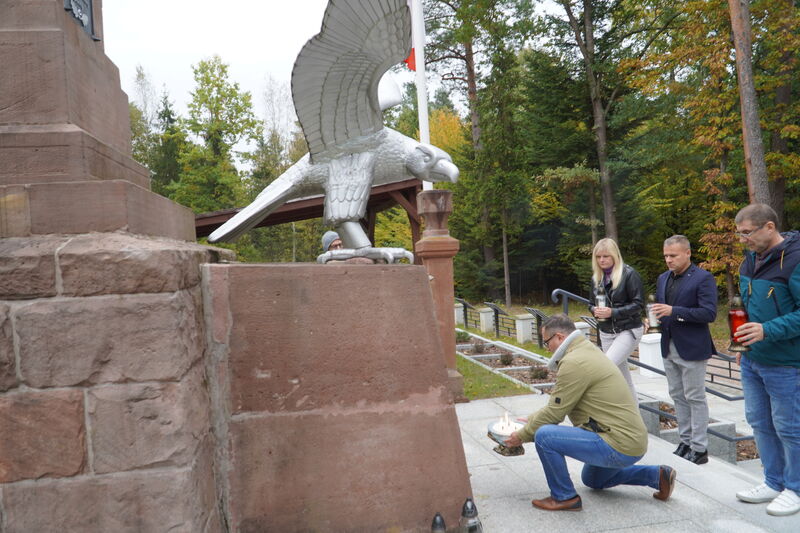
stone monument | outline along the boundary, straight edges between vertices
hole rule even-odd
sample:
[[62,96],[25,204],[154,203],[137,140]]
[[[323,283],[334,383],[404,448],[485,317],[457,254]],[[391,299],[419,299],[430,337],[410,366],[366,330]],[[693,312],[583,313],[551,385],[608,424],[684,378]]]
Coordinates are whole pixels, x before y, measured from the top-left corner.
[[454,525],[465,497],[472,496],[427,275],[420,266],[372,265],[219,265],[227,252],[195,244],[192,212],[150,191],[146,170],[131,159],[127,99],[119,88],[118,71],[103,53],[101,0],[0,0],[0,297],[0,532],[13,533],[61,531],[110,532],[426,531],[436,510]]
[[[71,234],[123,230],[138,234],[165,236],[185,240],[194,240],[194,218],[191,211],[149,191],[149,172],[131,158],[129,113],[127,97],[120,88],[118,69],[103,53],[102,0],[5,0],[0,18],[0,65],[4,71],[0,79],[0,237],[21,237],[59,233]],[[93,31],[88,31],[83,18],[93,25]]]

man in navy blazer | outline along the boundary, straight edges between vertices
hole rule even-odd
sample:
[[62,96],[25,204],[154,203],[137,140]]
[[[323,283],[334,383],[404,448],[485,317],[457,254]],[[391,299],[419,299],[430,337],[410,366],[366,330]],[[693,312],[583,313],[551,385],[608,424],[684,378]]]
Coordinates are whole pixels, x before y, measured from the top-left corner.
[[656,299],[653,309],[661,324],[661,349],[670,395],[675,406],[680,442],[674,453],[696,464],[708,463],[708,443],[707,430],[709,417],[705,391],[706,362],[716,352],[708,325],[715,320],[717,309],[717,287],[713,275],[691,263],[691,247],[688,239],[682,235],[674,235],[664,241],[663,252],[668,270],[660,275],[657,282]]

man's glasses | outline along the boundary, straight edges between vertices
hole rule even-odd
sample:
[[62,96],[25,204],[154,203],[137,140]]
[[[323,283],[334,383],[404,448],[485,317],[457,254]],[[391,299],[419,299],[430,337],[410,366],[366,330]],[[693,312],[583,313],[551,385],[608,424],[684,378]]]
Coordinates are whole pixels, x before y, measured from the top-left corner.
[[742,238],[749,239],[752,235],[753,234],[758,231],[766,225],[766,221],[765,223],[759,226],[758,227],[748,231],[737,232],[733,233],[739,238]]
[[554,334],[549,337],[549,338],[543,341],[544,345],[549,349],[549,342],[559,333],[554,333]]

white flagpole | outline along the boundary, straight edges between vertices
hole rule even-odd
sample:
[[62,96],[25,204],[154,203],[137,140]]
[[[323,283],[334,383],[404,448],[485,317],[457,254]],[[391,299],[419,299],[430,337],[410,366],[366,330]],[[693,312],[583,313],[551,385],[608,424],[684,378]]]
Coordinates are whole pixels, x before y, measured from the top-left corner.
[[[418,103],[418,117],[421,142],[429,144],[430,140],[428,109],[427,85],[426,81],[424,48],[425,44],[425,32],[424,19],[422,5],[422,0],[408,0],[411,11],[412,25],[412,42],[415,52],[416,74],[416,83]],[[427,181],[423,181],[423,190],[429,190],[433,189],[433,184]]]

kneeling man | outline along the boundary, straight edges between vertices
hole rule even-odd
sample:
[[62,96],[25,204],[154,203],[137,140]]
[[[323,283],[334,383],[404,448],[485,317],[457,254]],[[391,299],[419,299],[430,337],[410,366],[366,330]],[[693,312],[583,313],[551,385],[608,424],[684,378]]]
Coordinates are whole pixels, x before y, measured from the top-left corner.
[[[583,484],[594,489],[604,489],[623,484],[645,486],[657,489],[653,496],[660,500],[667,500],[673,491],[676,475],[672,467],[635,465],[647,451],[647,432],[625,379],[617,367],[578,330],[568,316],[561,314],[548,318],[541,327],[547,349],[554,352],[548,367],[557,370],[557,378],[547,406],[530,416],[526,425],[504,442],[510,448],[534,440],[551,493],[551,497],[531,502],[536,507],[547,510],[580,511],[583,504],[570,478],[565,457],[569,456],[585,463],[582,473]],[[574,427],[558,425],[568,416]]]

